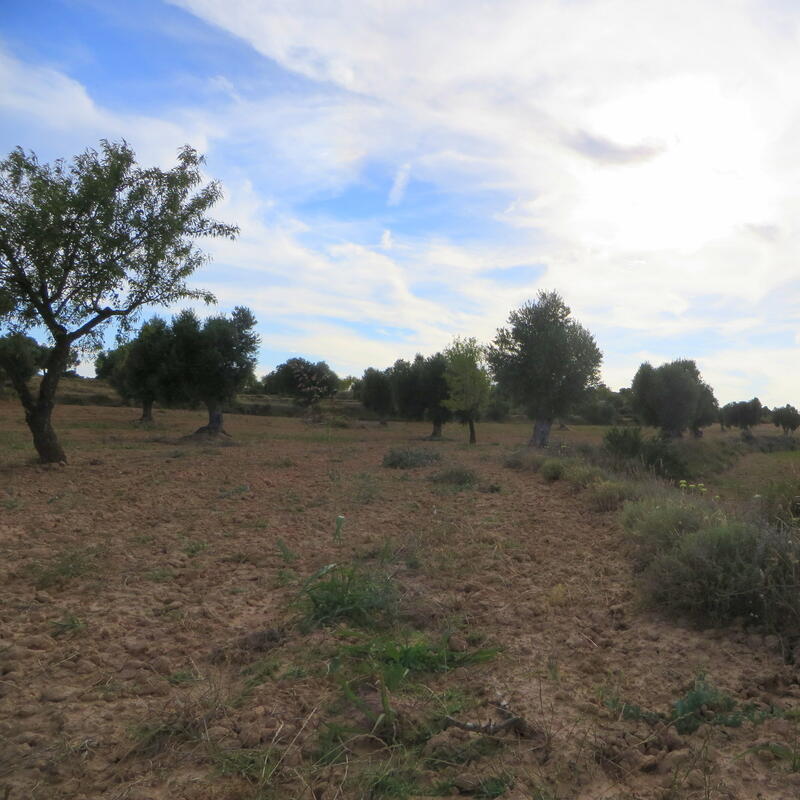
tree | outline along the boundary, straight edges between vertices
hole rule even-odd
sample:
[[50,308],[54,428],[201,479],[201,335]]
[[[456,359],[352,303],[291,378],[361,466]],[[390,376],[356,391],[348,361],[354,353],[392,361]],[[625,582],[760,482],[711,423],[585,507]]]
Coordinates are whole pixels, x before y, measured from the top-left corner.
[[502,390],[534,420],[533,434],[528,445],[543,447],[547,445],[553,419],[567,414],[573,404],[578,401],[586,390],[597,383],[602,355],[591,334],[571,317],[571,312],[557,292],[542,292],[535,302],[529,302],[509,314],[508,327],[498,329],[494,340],[487,350],[487,360],[495,379]]
[[785,436],[787,436],[795,431],[800,425],[800,413],[793,405],[786,405],[786,406],[772,409],[772,418],[773,424],[777,427],[781,427]]
[[450,346],[445,349],[444,353],[447,363],[445,378],[448,389],[448,397],[443,404],[457,415],[458,419],[469,426],[469,444],[476,444],[475,424],[488,405],[491,391],[491,381],[488,371],[484,365],[484,348],[480,346],[475,338],[463,339],[456,337]]
[[169,170],[139,167],[128,144],[103,141],[99,152],[90,149],[75,157],[70,165],[62,161],[41,165],[35,155],[17,147],[0,165],[0,323],[19,333],[43,325],[51,342],[43,368],[43,376],[36,394],[24,383],[16,386],[41,462],[67,461],[51,422],[58,381],[65,370],[73,344],[86,349],[98,348],[103,328],[113,319],[123,331],[128,330],[144,305],[168,305],[182,298],[214,299],[209,293],[189,288],[185,281],[208,257],[196,247],[195,240],[202,237],[235,237],[239,229],[206,217],[206,213],[222,196],[218,183],[202,184],[201,157],[188,145],[179,151],[177,166]]
[[391,386],[393,407],[401,417],[413,420],[420,420],[424,417],[426,406],[426,399],[423,394],[423,383],[425,367],[425,360],[422,355],[417,354],[413,363],[399,358],[387,372]]
[[443,425],[452,418],[452,412],[445,404],[449,395],[449,391],[445,375],[448,364],[447,360],[443,353],[437,353],[426,358],[422,363],[420,382],[420,390],[426,416],[432,424],[431,438],[436,439],[441,438]]
[[155,316],[143,325],[135,339],[113,350],[100,353],[95,362],[96,377],[106,379],[125,400],[137,399],[142,405],[141,422],[153,422],[152,409],[154,402],[163,398],[168,391],[164,384],[170,379],[166,372],[172,345],[171,333],[167,321]]
[[360,399],[365,408],[378,414],[382,421],[392,412],[392,392],[390,379],[386,372],[368,367],[365,371],[360,383]]
[[287,360],[263,378],[264,393],[291,396],[298,405],[306,408],[314,406],[322,399],[333,397],[339,389],[340,382],[338,377],[324,361],[313,363],[303,358],[298,357]]
[[740,429],[745,436],[751,436],[750,427],[760,424],[761,418],[762,406],[759,398],[754,398],[749,401],[741,401],[728,403],[721,409],[720,416],[723,427],[736,427]]
[[18,333],[0,337],[0,385],[7,379],[11,381],[13,387],[18,393],[26,391],[28,382],[40,369],[47,359],[48,350],[31,337]]
[[695,436],[702,436],[702,428],[712,424],[718,416],[718,406],[712,390],[702,379],[694,360],[681,359],[655,367],[646,362],[641,365],[634,378],[631,388],[632,411],[643,424],[659,428],[665,436],[680,437],[685,429],[691,429]]
[[229,318],[218,316],[208,318],[202,325],[192,310],[183,311],[173,321],[171,327],[171,346],[161,392],[167,403],[184,402],[202,402],[208,410],[208,424],[195,432],[213,435],[224,433],[222,407],[223,403],[231,401],[252,377],[260,339],[254,330],[256,319],[247,307],[236,307]]

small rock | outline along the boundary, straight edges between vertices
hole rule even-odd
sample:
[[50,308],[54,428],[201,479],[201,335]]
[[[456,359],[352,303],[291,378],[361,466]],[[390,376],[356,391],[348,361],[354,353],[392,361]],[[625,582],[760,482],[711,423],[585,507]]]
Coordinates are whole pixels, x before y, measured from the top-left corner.
[[455,777],[453,781],[453,785],[462,792],[474,792],[480,789],[481,785],[481,780],[473,775],[463,774]]
[[686,778],[686,782],[690,788],[697,789],[702,788],[705,784],[705,778],[702,772],[698,769],[693,769],[688,774]]
[[148,642],[141,639],[130,638],[123,640],[123,646],[129,653],[138,655],[146,653],[149,647]]
[[655,771],[658,765],[659,761],[658,757],[654,755],[646,755],[639,761],[639,770],[645,772],[650,772]]
[[672,751],[666,754],[660,763],[660,771],[664,772],[671,773],[692,759],[692,752],[687,748]]
[[448,644],[449,649],[454,652],[466,652],[469,648],[467,640],[459,634],[454,634],[449,637]]

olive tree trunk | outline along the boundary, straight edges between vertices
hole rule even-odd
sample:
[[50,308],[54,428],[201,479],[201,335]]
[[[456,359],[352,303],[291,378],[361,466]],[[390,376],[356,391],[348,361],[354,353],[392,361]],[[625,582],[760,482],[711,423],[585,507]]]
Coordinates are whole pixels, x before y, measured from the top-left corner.
[[442,433],[443,423],[439,420],[433,420],[433,427],[431,435],[431,439],[438,439],[442,438]]
[[536,419],[534,423],[532,435],[528,443],[528,447],[537,447],[542,448],[547,447],[549,441],[549,437],[552,424],[552,420]]
[[469,431],[469,444],[476,444],[476,432],[474,420],[470,417],[468,421]]
[[153,399],[147,399],[142,401],[142,414],[140,418],[140,422],[153,422],[153,418],[152,411],[154,403]]

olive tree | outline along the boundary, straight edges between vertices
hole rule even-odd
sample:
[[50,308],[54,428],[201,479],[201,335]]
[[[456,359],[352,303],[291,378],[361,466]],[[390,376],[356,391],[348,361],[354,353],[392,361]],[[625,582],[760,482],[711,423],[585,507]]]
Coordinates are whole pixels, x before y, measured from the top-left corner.
[[501,389],[517,405],[524,408],[534,424],[529,446],[546,447],[553,419],[566,415],[587,389],[598,382],[602,355],[592,335],[571,316],[571,312],[558,293],[541,291],[535,301],[528,302],[510,313],[507,327],[498,329],[495,339],[487,349],[487,360],[494,377]]
[[800,413],[793,405],[786,405],[786,406],[772,409],[772,421],[775,426],[782,428],[784,435],[788,436],[789,434],[794,432],[800,425]]
[[317,405],[320,401],[334,396],[339,388],[339,378],[324,361],[314,363],[304,358],[296,357],[287,360],[263,378],[262,385],[265,393],[292,397],[297,405],[308,408]]
[[713,423],[718,415],[718,405],[710,386],[704,382],[694,360],[679,359],[655,368],[647,361],[640,366],[633,380],[631,388],[631,402],[634,413],[643,424],[659,428],[666,437],[680,437],[685,430],[690,429],[695,436],[700,436],[703,428]]
[[177,165],[170,170],[140,167],[127,143],[102,142],[99,152],[91,149],[74,157],[71,162],[40,163],[35,155],[18,148],[0,163],[0,324],[15,333],[43,327],[50,341],[41,381],[35,392],[25,381],[15,384],[41,462],[67,461],[51,422],[57,386],[69,360],[71,348],[97,349],[106,324],[115,320],[123,331],[129,329],[142,309],[149,305],[169,305],[184,297],[214,301],[209,293],[188,287],[186,280],[208,258],[194,243],[202,237],[235,237],[239,229],[207,217],[207,211],[220,199],[221,191],[216,181],[204,185],[200,170],[203,158],[188,145],[179,151]]
[[462,339],[457,337],[443,352],[447,361],[445,376],[448,389],[448,397],[444,402],[445,406],[455,413],[458,419],[469,426],[469,444],[476,444],[475,423],[489,404],[491,389],[491,381],[488,371],[484,365],[484,348],[480,346],[475,338]]

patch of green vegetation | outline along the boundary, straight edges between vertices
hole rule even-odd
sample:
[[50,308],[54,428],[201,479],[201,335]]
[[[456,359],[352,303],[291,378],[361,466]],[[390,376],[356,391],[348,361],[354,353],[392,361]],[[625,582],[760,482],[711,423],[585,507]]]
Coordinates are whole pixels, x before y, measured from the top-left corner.
[[304,621],[307,626],[323,626],[341,622],[348,622],[361,627],[378,627],[389,624],[396,616],[398,609],[398,598],[395,586],[386,574],[345,565],[331,564],[318,571],[304,585],[301,591],[301,599],[304,606]]
[[538,472],[547,458],[544,454],[536,450],[529,448],[515,450],[506,457],[503,465],[511,469],[534,472]]
[[294,562],[297,558],[297,554],[290,549],[283,539],[279,537],[276,541],[276,545],[283,561],[287,564]]
[[367,505],[375,501],[380,495],[379,485],[375,476],[370,473],[363,472],[355,475],[351,491],[351,496],[352,502],[363,505]]
[[86,629],[86,623],[73,614],[66,614],[61,620],[52,621],[51,625],[53,628],[52,636],[57,637],[67,635],[71,636],[81,632]]
[[547,459],[540,465],[539,472],[546,481],[551,482],[557,481],[563,476],[565,469],[565,464],[563,460],[559,459]]
[[183,548],[183,552],[191,558],[193,558],[207,550],[209,546],[207,542],[196,540],[187,540]]
[[477,483],[478,479],[477,473],[473,470],[469,468],[457,466],[435,473],[430,479],[432,483],[451,487],[457,490],[471,488]]
[[174,579],[175,573],[167,568],[159,567],[145,573],[145,578],[155,582],[165,582]]
[[384,467],[396,469],[409,469],[428,466],[441,460],[441,454],[433,450],[411,449],[391,449],[384,457],[382,462]]
[[192,670],[179,670],[167,676],[167,681],[174,686],[180,686],[195,683],[198,679],[198,675]]
[[512,775],[506,773],[489,777],[481,781],[473,796],[482,800],[491,800],[502,796],[514,785],[514,779]]
[[626,500],[632,500],[639,496],[639,488],[631,481],[602,480],[590,486],[588,497],[591,505],[597,512],[607,512],[616,510],[622,507]]
[[86,548],[88,549],[73,549],[65,550],[55,555],[49,562],[44,564],[37,562],[28,565],[27,570],[38,589],[43,589],[62,586],[70,580],[84,575],[91,569],[92,564],[98,555],[97,549]]
[[261,749],[254,748],[242,749],[231,749],[213,748],[212,753],[212,759],[217,770],[222,776],[234,776],[242,778],[254,787],[255,793],[250,800],[260,800],[265,796],[264,792],[271,784],[272,777],[278,764],[278,757],[271,748]]

